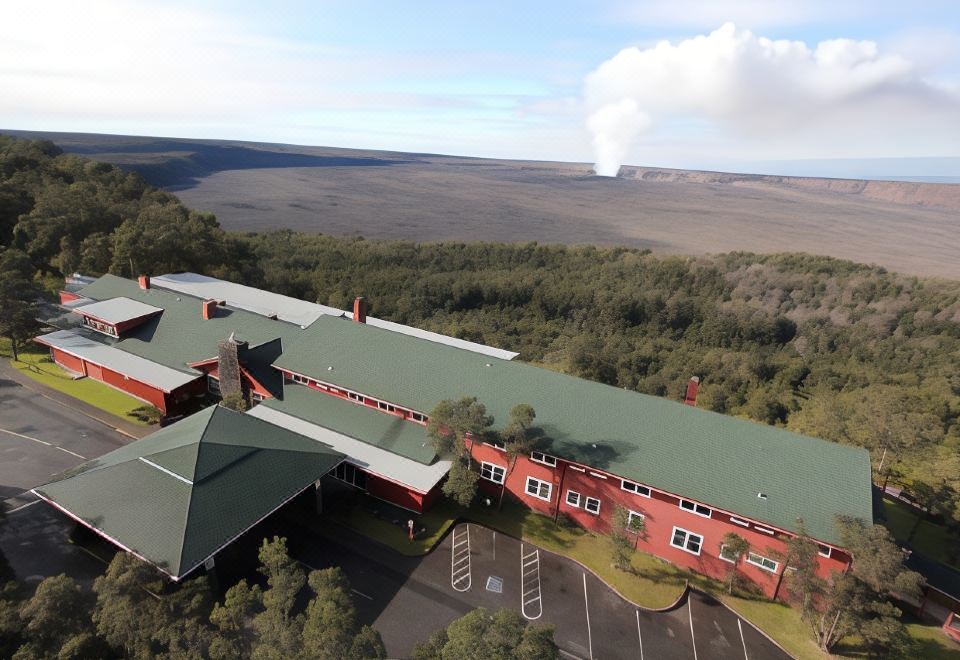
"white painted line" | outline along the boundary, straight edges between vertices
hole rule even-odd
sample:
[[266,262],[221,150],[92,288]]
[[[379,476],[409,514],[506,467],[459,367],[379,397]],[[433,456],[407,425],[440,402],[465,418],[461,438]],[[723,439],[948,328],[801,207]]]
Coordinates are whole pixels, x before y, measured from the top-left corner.
[[48,442],[29,436],[15,432],[5,429],[0,428],[0,432],[24,439],[48,446],[52,446],[52,443]]
[[11,514],[19,511],[31,506],[40,502],[41,500],[37,499],[30,502],[17,507],[7,512],[7,514]]
[[[522,593],[521,602],[521,614],[529,620],[535,620],[540,618],[543,612],[539,562],[539,548],[535,548],[530,554],[525,553],[524,546],[521,542],[521,589]],[[533,568],[527,569],[531,564]],[[536,604],[535,608],[529,607]]]
[[688,595],[687,603],[689,619],[691,636],[693,647],[694,660],[697,660],[697,655],[692,616],[692,598]]
[[64,452],[81,459],[86,461],[86,457],[64,448],[59,446],[55,447],[55,448],[59,450]]
[[559,654],[572,660],[582,660],[581,657],[574,654],[558,648]]
[[[464,592],[470,590],[472,583],[472,575],[469,524],[465,524],[462,531],[459,527],[455,527],[452,533],[451,562],[451,587],[458,592]],[[460,535],[458,540],[458,530]]]
[[494,531],[492,535],[492,549],[493,561],[496,561],[496,532]]
[[585,602],[586,619],[588,632],[588,647],[590,660],[593,660],[592,647],[592,634],[590,624],[588,601],[586,579],[586,575],[584,571],[583,576],[583,583]]
[[636,617],[638,634],[638,638],[640,649],[640,660],[644,660],[643,646],[642,641],[642,636],[641,632],[639,614],[639,610],[636,610]]
[[372,601],[373,597],[363,593],[355,589],[351,589],[351,592],[362,597]]
[[738,617],[738,627],[740,634],[744,652],[744,656],[745,660],[749,660],[742,627],[741,621]]

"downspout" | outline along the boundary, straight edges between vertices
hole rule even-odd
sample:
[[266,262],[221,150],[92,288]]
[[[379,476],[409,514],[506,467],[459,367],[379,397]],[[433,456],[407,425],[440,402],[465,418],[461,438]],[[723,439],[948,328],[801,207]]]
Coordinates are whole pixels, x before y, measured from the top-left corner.
[[563,469],[561,473],[561,478],[558,487],[558,493],[555,517],[554,518],[554,523],[557,524],[559,516],[561,503],[563,500],[563,484],[569,463],[564,460]]

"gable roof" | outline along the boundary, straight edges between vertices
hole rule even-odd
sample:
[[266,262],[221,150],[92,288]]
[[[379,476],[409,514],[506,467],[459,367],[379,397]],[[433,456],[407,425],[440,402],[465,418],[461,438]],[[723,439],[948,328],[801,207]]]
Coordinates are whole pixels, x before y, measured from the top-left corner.
[[61,475],[58,479],[32,491],[126,549],[151,562],[175,579],[180,579],[341,462],[344,456],[322,443],[257,418],[216,405]]
[[543,451],[794,532],[801,517],[809,534],[827,543],[839,544],[833,520],[838,513],[871,521],[870,462],[866,451],[687,406],[672,401],[604,385],[514,361],[500,360],[333,317],[322,317],[285,344],[277,366],[422,412],[429,412],[439,400],[475,395],[495,417],[498,429],[506,423],[511,406],[529,402],[537,413],[536,424],[550,440]]

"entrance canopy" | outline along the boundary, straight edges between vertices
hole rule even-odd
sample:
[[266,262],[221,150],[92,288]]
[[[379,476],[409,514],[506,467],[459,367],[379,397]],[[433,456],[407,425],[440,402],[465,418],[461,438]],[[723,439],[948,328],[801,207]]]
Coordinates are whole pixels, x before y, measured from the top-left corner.
[[33,493],[122,548],[155,565],[174,580],[180,580],[246,531],[309,487],[343,460],[344,456],[324,444],[262,420],[215,405],[162,430],[61,475],[57,480],[33,489]]

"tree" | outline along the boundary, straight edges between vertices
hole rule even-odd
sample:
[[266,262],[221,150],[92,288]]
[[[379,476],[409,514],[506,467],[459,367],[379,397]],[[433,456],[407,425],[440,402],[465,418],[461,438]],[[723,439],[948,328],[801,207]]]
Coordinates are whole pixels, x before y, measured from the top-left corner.
[[915,480],[910,489],[910,493],[919,508],[914,511],[915,519],[906,540],[907,545],[911,543],[922,521],[929,515],[941,515],[948,520],[953,517],[957,503],[958,493],[950,484],[943,482],[936,484],[931,484],[925,481]]
[[268,588],[264,590],[262,598],[263,608],[253,619],[253,626],[259,636],[251,657],[267,660],[281,660],[295,657],[300,653],[304,616],[293,612],[296,597],[307,581],[304,572],[297,562],[289,557],[285,538],[275,536],[272,541],[264,540],[259,551],[260,567],[258,571],[267,578]]
[[249,586],[246,580],[241,580],[226,592],[223,603],[216,603],[210,615],[210,621],[217,629],[219,634],[212,640],[209,651],[210,657],[214,660],[237,660],[250,657],[255,640],[252,628],[247,624],[262,605],[262,593],[258,585]]
[[749,552],[750,546],[748,541],[743,537],[733,532],[729,532],[724,535],[722,542],[723,546],[723,553],[728,560],[732,558],[732,562],[727,570],[726,583],[729,595],[733,593],[738,577],[738,573],[737,569],[742,556]]
[[620,570],[628,570],[631,566],[630,559],[635,549],[635,542],[627,534],[641,535],[645,528],[644,518],[637,516],[630,516],[630,511],[623,506],[617,505],[613,513],[609,535],[615,566]]
[[887,600],[891,593],[910,598],[918,595],[922,577],[904,567],[904,555],[885,528],[879,525],[868,525],[856,519],[841,517],[836,520],[841,540],[853,557],[851,569],[843,573],[835,573],[827,580],[816,575],[816,545],[809,539],[800,537],[787,551],[793,553],[789,565],[794,568],[787,591],[800,607],[803,619],[810,625],[819,647],[829,653],[840,640],[857,632],[872,649],[893,648],[904,638],[904,626],[899,620],[901,612]]
[[350,585],[341,568],[337,567],[310,572],[308,581],[314,596],[308,606],[303,631],[303,653],[305,658],[320,660],[338,660],[345,657],[360,660],[386,658],[386,652],[379,634],[371,628],[359,624],[350,591]]
[[18,345],[32,336],[39,326],[35,319],[37,302],[39,291],[32,278],[33,267],[28,256],[19,250],[9,249],[0,254],[0,335],[10,339],[13,359],[18,360]]
[[532,406],[528,404],[516,404],[509,412],[510,421],[500,434],[506,455],[508,463],[500,493],[498,508],[502,507],[503,500],[507,482],[520,456],[529,456],[532,450],[536,447],[538,439],[534,433],[532,427],[536,414]]
[[474,397],[463,397],[456,400],[441,400],[429,414],[427,432],[438,454],[448,456],[452,455],[460,458],[469,457],[467,442],[483,437],[494,422],[494,418],[487,414],[486,407]]
[[551,660],[559,657],[559,652],[553,639],[553,626],[529,625],[521,615],[513,610],[501,609],[492,614],[484,608],[479,608],[448,624],[446,628],[436,632],[425,643],[417,644],[412,653],[413,660],[442,660],[495,658],[505,660]]
[[132,658],[151,658],[154,654],[152,643],[158,618],[158,600],[145,590],[145,585],[157,579],[158,575],[150,566],[128,553],[120,552],[113,558],[104,575],[96,578],[93,587],[96,598],[92,619],[98,634],[111,646],[123,650],[126,656]]
[[235,392],[223,396],[221,403],[224,407],[240,412],[245,412],[248,408],[248,404],[245,395],[241,392]]
[[63,574],[57,576],[45,578],[38,586],[33,596],[21,606],[19,614],[24,625],[23,629],[30,640],[29,649],[24,651],[23,657],[57,657],[65,646],[77,646],[79,641],[74,638],[83,637],[85,642],[79,646],[87,646],[90,626],[89,612],[92,599],[84,592],[76,581]]
[[479,475],[468,468],[466,464],[459,459],[455,459],[448,473],[447,478],[442,487],[442,492],[448,497],[463,507],[469,507],[476,495]]
[[470,450],[466,444],[486,435],[495,418],[487,414],[485,406],[474,397],[463,397],[456,400],[441,400],[430,413],[427,431],[433,445],[438,454],[453,457],[453,462],[443,487],[444,494],[463,506],[469,506],[475,496],[478,477],[470,468]]

